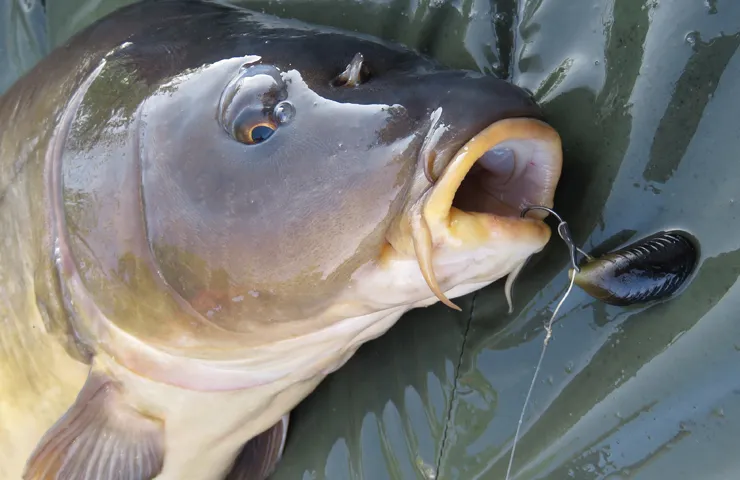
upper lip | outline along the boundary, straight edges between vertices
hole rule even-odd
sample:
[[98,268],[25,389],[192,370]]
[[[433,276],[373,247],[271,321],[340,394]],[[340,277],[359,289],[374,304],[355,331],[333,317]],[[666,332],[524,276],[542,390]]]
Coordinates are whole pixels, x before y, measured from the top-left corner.
[[[453,155],[424,201],[423,213],[427,221],[446,221],[453,206],[453,201],[464,180],[478,160],[489,150],[506,141],[535,141],[544,142],[548,165],[543,166],[546,170],[547,178],[542,179],[542,188],[538,188],[533,200],[540,205],[552,207],[554,193],[559,179],[562,162],[561,144],[559,135],[553,128],[541,121],[529,118],[512,118],[493,123],[474,136]],[[533,210],[526,215],[531,218],[544,219],[548,214],[541,210]],[[512,214],[518,216],[520,211],[527,205],[509,205],[512,209]],[[488,215],[497,215],[492,212],[481,212]]]

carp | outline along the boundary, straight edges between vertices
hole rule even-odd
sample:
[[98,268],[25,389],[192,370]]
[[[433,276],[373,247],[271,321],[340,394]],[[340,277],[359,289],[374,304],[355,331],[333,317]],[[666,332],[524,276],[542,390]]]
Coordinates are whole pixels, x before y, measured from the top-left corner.
[[164,0],[124,7],[84,29],[37,64],[0,98],[0,479],[263,479],[273,470],[282,454],[291,410],[367,342],[385,333],[407,311],[440,302],[457,309],[452,300],[506,277],[508,299],[512,282],[528,258],[543,249],[552,234],[541,211],[520,219],[521,208],[530,204],[551,206],[562,168],[561,140],[530,95],[510,82],[477,72],[449,69],[410,49],[371,37],[208,2]]

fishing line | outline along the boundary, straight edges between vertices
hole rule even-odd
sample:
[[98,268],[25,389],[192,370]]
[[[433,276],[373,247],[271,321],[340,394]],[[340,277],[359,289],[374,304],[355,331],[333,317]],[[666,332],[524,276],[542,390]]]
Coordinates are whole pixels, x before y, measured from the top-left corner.
[[[569,272],[570,284],[544,328],[546,332],[541,352],[518,422],[505,479],[509,479],[525,413],[548,346],[552,336],[552,326],[560,309],[577,283],[586,293],[605,303],[622,306],[664,300],[676,294],[693,274],[698,260],[698,248],[688,234],[676,230],[662,231],[597,258],[590,256],[576,245],[566,222],[551,208],[543,206],[530,206],[522,210],[520,217],[524,218],[527,212],[534,209],[543,210],[554,216],[559,222],[557,232],[568,248],[573,273]],[[577,257],[579,253],[587,260],[582,269],[578,264]]]
[[[542,364],[547,347],[552,336],[552,326],[557,315],[564,302],[569,296],[573,288],[576,276],[570,275],[571,279],[568,288],[558,303],[551,317],[544,327],[546,334],[543,343],[540,356],[521,411],[516,430],[506,474],[506,480],[509,480],[516,449],[525,412],[527,407]],[[572,238],[568,225],[558,214],[548,207],[540,206],[529,206],[522,211],[521,217],[524,217],[529,210],[538,209],[544,210],[556,217],[560,222],[557,229],[559,235],[569,248],[570,258],[571,264],[576,272],[580,271],[577,261],[576,254],[580,253],[586,257],[591,258],[588,254],[576,246]]]

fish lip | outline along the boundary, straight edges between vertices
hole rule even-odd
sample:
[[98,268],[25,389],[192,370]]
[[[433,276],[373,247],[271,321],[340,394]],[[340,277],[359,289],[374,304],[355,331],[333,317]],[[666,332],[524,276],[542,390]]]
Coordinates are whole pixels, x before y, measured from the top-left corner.
[[[523,249],[531,252],[538,251],[549,241],[550,231],[543,221],[546,216],[541,210],[531,211],[528,216],[521,216],[522,209],[531,205],[523,200],[534,199],[534,204],[551,207],[554,201],[554,193],[562,170],[562,149],[559,134],[549,125],[537,118],[519,117],[496,121],[473,136],[453,155],[440,176],[410,208],[408,217],[411,242],[422,276],[432,292],[439,300],[451,308],[462,310],[448,299],[436,277],[434,255],[435,248],[448,242],[457,251],[464,244],[468,250],[483,247],[490,251],[493,244],[503,245],[522,244]],[[470,186],[461,195],[475,211],[466,211],[455,207],[454,203],[464,181],[476,164],[491,150],[498,146],[512,147],[513,169],[502,184],[510,189],[496,196],[486,188],[506,175],[499,161],[484,161],[480,175],[473,176]],[[516,208],[510,205],[511,199],[520,204]]]
[[[529,117],[519,117],[495,121],[474,135],[453,154],[439,177],[433,183],[423,201],[424,215],[428,222],[448,222],[451,213],[457,209],[469,214],[490,217],[505,217],[510,221],[518,221],[529,222],[533,220],[543,221],[549,214],[543,210],[530,210],[524,218],[520,214],[526,206],[539,205],[552,208],[554,204],[554,196],[562,170],[562,145],[560,136],[554,128],[540,119]],[[544,148],[545,161],[541,165],[543,170],[540,174],[545,175],[543,188],[537,192],[535,202],[522,202],[516,207],[507,204],[511,212],[471,211],[454,207],[455,198],[468,176],[486,152],[507,141],[530,141],[539,142]],[[489,196],[496,192],[486,191]]]

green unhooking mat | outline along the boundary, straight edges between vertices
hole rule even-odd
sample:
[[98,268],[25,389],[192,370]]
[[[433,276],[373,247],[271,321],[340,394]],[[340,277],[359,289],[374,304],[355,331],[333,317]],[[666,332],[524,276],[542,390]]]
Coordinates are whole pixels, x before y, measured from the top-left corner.
[[[520,479],[619,479],[740,479],[740,288],[737,283],[740,264],[740,2],[734,0],[271,0],[232,2],[279,15],[361,31],[408,44],[453,66],[471,68],[506,78],[532,91],[563,138],[565,164],[555,209],[569,222],[575,239],[587,251],[603,252],[663,229],[685,228],[701,241],[699,272],[690,287],[679,298],[655,306],[622,308],[604,305],[576,288],[562,308],[523,422],[511,478]],[[543,342],[543,326],[567,287],[568,253],[555,235],[548,248],[531,261],[514,287],[515,312],[508,315],[501,282],[461,300],[462,313],[439,305],[407,314],[388,334],[366,345],[295,411],[283,461],[274,476],[275,480],[504,479],[518,419]],[[6,0],[0,8],[2,89],[55,44],[128,0],[47,0],[45,9],[33,0]]]

